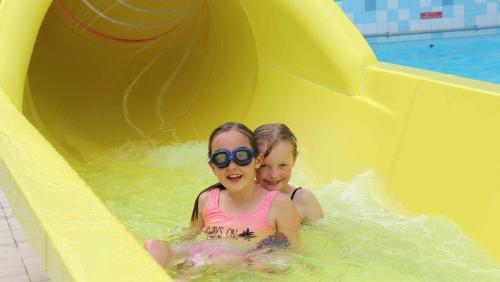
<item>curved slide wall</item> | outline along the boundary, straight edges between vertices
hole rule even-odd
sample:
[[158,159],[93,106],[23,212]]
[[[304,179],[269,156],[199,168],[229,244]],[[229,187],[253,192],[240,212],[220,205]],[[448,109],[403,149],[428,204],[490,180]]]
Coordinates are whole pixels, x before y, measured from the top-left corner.
[[376,191],[389,207],[411,214],[443,215],[452,219],[487,252],[500,260],[500,226],[498,222],[500,193],[500,86],[426,71],[379,63],[361,35],[332,1],[252,0],[176,0],[170,1],[80,0],[2,0],[0,4],[0,149],[2,184],[35,249],[41,256],[52,279],[59,281],[67,280],[116,281],[164,280],[166,276],[96,197],[70,165],[85,161],[86,156],[104,149],[118,146],[129,140],[145,140],[162,143],[203,140],[216,125],[228,120],[242,121],[252,127],[262,123],[279,121],[289,124],[300,137],[302,161],[306,171],[320,186],[333,178],[347,180],[364,170],[373,169],[378,177]]

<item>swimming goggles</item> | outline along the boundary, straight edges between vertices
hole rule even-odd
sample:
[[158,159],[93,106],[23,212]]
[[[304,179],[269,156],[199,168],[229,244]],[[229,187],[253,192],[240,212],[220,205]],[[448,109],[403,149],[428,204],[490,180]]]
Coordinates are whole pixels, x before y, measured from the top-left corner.
[[232,152],[228,150],[224,149],[218,150],[213,153],[210,157],[210,162],[220,169],[225,168],[229,166],[231,160],[240,166],[245,166],[251,163],[256,153],[252,149],[245,147],[239,147],[232,151]]

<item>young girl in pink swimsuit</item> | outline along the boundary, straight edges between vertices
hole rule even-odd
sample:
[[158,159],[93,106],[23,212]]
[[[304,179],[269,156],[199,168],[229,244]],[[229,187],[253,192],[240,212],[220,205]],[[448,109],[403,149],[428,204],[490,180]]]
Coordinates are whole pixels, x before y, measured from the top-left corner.
[[226,266],[246,262],[249,266],[258,265],[257,257],[268,252],[273,248],[291,247],[295,249],[299,245],[300,218],[290,198],[276,191],[269,191],[265,189],[256,182],[256,171],[262,163],[264,157],[258,153],[257,143],[251,131],[244,125],[237,123],[226,123],[213,130],[209,140],[209,165],[220,182],[209,187],[200,193],[195,202],[191,218],[191,229],[202,232],[207,240],[203,243],[181,245],[171,248],[164,242],[156,239],[146,240],[145,247],[156,260],[164,267],[171,265],[175,256],[181,253],[183,257],[181,264],[187,264],[194,268],[198,268],[216,264]]

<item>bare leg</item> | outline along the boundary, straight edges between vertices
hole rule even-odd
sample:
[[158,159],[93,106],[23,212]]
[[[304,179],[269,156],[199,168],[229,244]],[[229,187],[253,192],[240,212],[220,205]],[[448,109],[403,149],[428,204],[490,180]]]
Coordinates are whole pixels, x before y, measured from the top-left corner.
[[145,249],[149,252],[152,257],[164,268],[168,267],[168,266],[175,256],[175,255],[170,246],[165,242],[157,239],[151,238],[153,239],[148,239],[144,244]]

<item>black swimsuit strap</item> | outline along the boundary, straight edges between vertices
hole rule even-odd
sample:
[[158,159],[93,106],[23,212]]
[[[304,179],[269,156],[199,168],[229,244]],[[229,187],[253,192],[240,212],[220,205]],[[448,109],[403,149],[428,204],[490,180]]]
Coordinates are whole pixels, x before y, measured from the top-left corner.
[[293,201],[295,194],[299,189],[302,189],[302,187],[297,187],[299,188],[294,189],[293,193],[292,191],[291,200]]

